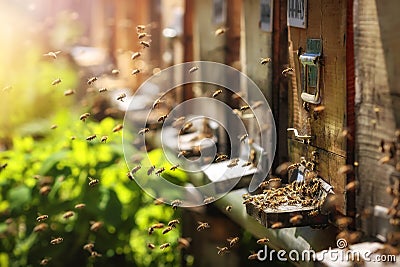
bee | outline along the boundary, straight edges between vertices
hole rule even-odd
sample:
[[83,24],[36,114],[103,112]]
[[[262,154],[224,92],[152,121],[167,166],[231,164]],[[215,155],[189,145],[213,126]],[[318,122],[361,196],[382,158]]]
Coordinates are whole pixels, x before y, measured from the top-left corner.
[[168,226],[175,227],[177,226],[175,225],[180,223],[179,220],[175,219],[173,220],[172,220],[168,222]]
[[59,78],[55,79],[52,83],[52,85],[56,85],[61,83],[63,81]]
[[171,171],[173,171],[177,169],[177,168],[181,165],[177,164],[175,165],[174,165],[171,167],[170,168]]
[[227,28],[223,27],[219,27],[221,28],[216,29],[214,33],[216,35],[214,36],[219,36],[223,34],[227,31]]
[[221,247],[223,248],[217,247],[218,251],[218,253],[217,251],[218,255],[223,255],[229,252],[229,251],[228,247]]
[[162,232],[162,234],[165,234],[169,232],[174,228],[170,226],[166,227]]
[[234,159],[233,159],[229,162],[227,166],[228,168],[232,168],[238,165],[239,160],[240,159],[236,158]]
[[184,157],[188,155],[190,153],[188,151],[184,150],[183,150],[179,152],[177,156],[179,158],[183,156]]
[[269,239],[265,237],[266,238],[262,238],[257,240],[257,244],[263,245],[267,244],[270,240]]
[[63,238],[61,237],[57,237],[59,238],[55,238],[50,241],[50,244],[54,245],[59,244],[63,242]]
[[96,232],[103,226],[103,222],[99,221],[91,221],[90,223],[91,225],[90,230]]
[[242,163],[242,167],[246,167],[251,165],[254,164],[250,161],[246,161],[243,165]]
[[130,171],[128,173],[127,171],[127,176],[129,179],[129,180],[133,181],[134,179],[134,178]]
[[89,80],[88,78],[87,84],[90,85],[94,83],[96,81],[97,81],[98,78],[95,76],[91,77]]
[[98,90],[99,92],[100,93],[108,91],[107,88],[101,88]]
[[228,243],[229,241],[229,246],[232,247],[236,245],[239,241],[239,237],[235,237],[233,238],[227,239]]
[[160,122],[164,122],[168,115],[166,114],[161,116],[160,116],[157,121]]
[[175,129],[176,128],[180,127],[183,123],[185,119],[185,118],[186,117],[182,116],[173,120],[175,121],[172,123],[172,125]]
[[117,98],[116,100],[123,102],[124,102],[125,97],[126,99],[126,94],[125,93],[121,93]]
[[385,164],[389,162],[390,160],[390,156],[382,156],[384,157],[380,158],[378,162],[381,164]]
[[90,141],[96,138],[96,134],[92,134],[94,135],[91,135],[87,137],[86,138],[87,141]]
[[164,101],[159,98],[157,99],[156,99],[152,106],[152,110],[153,109],[157,108],[160,104],[164,102]]
[[239,137],[240,142],[244,142],[248,137],[248,136],[247,132],[246,134],[243,134],[243,135]]
[[69,90],[64,91],[64,96],[67,96],[72,95],[76,92],[75,91],[71,89],[67,89]]
[[141,165],[138,165],[134,167],[130,172],[132,175],[136,173],[137,171],[141,169]]
[[135,75],[141,72],[140,71],[139,69],[133,69],[131,73],[133,75]]
[[131,57],[132,60],[134,60],[141,56],[143,54],[140,52],[134,52]]
[[198,221],[198,225],[199,224],[197,228],[197,231],[200,231],[211,227],[210,226],[207,222],[202,222]]
[[74,216],[74,212],[72,211],[68,211],[64,213],[63,216],[64,219],[68,219],[73,216]]
[[253,149],[251,149],[249,159],[250,162],[252,162],[252,164],[255,164],[256,156],[256,151]]
[[215,162],[220,162],[228,159],[229,157],[228,156],[224,154],[221,154],[216,158]]
[[113,132],[117,132],[123,129],[123,125],[121,124],[117,124],[112,130]]
[[160,175],[160,174],[166,170],[164,169],[166,168],[162,167],[155,172],[156,175]]
[[82,203],[78,203],[80,204],[77,204],[73,207],[76,209],[80,209],[85,208],[86,204]]
[[186,249],[190,247],[191,238],[185,238],[179,237],[177,241],[178,241],[178,248],[186,248]]
[[149,132],[150,129],[148,128],[142,128],[138,133],[138,134],[143,135],[145,133]]
[[162,198],[158,198],[156,199],[155,199],[153,203],[155,204],[153,205],[160,205],[164,203],[166,201]]
[[147,175],[151,175],[152,173],[155,169],[155,165],[154,165],[150,167],[147,172]]
[[75,140],[77,138],[75,136],[71,136],[70,138],[71,140]]
[[271,227],[273,229],[282,228],[283,227],[283,223],[281,222],[276,222],[272,224]]
[[44,258],[40,261],[40,265],[44,266],[48,264],[51,259],[52,258]]
[[43,56],[50,57],[54,58],[52,59],[57,59],[57,55],[61,53],[61,51],[50,51],[50,52],[43,54]]
[[108,137],[109,136],[102,136],[100,141],[103,143],[105,143],[107,141]]
[[303,216],[299,214],[297,215],[296,215],[290,218],[289,222],[293,224],[297,224],[301,223],[301,221],[303,218]]
[[229,205],[225,207],[225,209],[228,213],[229,212],[232,210],[232,206],[230,205]]
[[111,74],[116,75],[117,75],[121,72],[117,69],[113,69],[111,72]]
[[91,254],[92,259],[93,258],[98,257],[102,257],[102,254],[99,253],[95,251],[92,251]]
[[5,170],[8,165],[8,163],[3,163],[5,164],[1,164],[0,167],[0,172],[4,170]]
[[181,135],[187,133],[187,132],[191,127],[192,129],[193,124],[192,122],[189,122],[185,123],[181,129],[180,128],[179,135]]
[[220,90],[215,91],[212,95],[213,98],[215,98],[222,93],[222,89],[218,89]]
[[267,57],[263,58],[262,59],[261,57],[260,62],[261,65],[265,65],[270,62],[271,62],[271,58]]
[[94,247],[94,243],[90,243],[92,242],[85,244],[83,247],[83,249],[88,251],[91,252],[93,251]]
[[138,33],[144,31],[146,29],[146,25],[138,25],[137,24],[136,29]]
[[247,257],[249,258],[247,259],[252,260],[257,260],[258,258],[258,254],[257,253],[253,253]]
[[178,199],[174,200],[171,202],[171,204],[173,209],[176,210],[178,206],[180,206],[182,203],[182,201]]
[[148,243],[147,246],[149,249],[155,249],[155,245],[151,243]]
[[37,222],[41,222],[47,219],[48,219],[49,216],[47,215],[40,215],[42,216],[38,216],[36,219]]
[[92,187],[93,187],[99,183],[99,180],[98,179],[94,179],[94,178],[89,177],[87,178],[91,181],[89,181],[89,186]]
[[143,47],[144,48],[149,48],[150,46],[150,42],[145,41],[141,41],[139,42]]
[[35,232],[42,232],[48,229],[48,224],[44,223],[39,223],[41,224],[36,225],[33,230]]
[[144,32],[140,32],[139,34],[138,32],[138,39],[141,39],[145,37],[149,37],[152,36]]
[[289,67],[287,68],[285,68],[282,72],[282,76],[283,74],[286,78],[287,74],[295,72],[294,71],[294,69]]
[[80,120],[84,122],[85,120],[86,122],[86,119],[92,114],[88,113],[84,113],[80,116]]
[[358,187],[359,183],[358,181],[351,181],[353,182],[349,182],[345,187],[345,190],[348,191],[353,191]]
[[212,195],[211,197],[208,197],[203,200],[204,205],[205,204],[208,204],[216,200],[215,199]]
[[151,228],[158,229],[164,228],[165,224],[163,223],[156,223],[152,225]]
[[165,243],[161,245],[160,244],[160,249],[164,250],[166,248],[170,247],[170,243]]
[[198,70],[200,68],[197,66],[195,66],[189,69],[189,73],[192,73]]
[[316,107],[312,110],[317,113],[321,112],[325,110],[325,106],[321,105],[320,105]]
[[54,130],[55,129],[58,127],[56,124],[52,124],[54,125],[51,125],[50,129]]
[[154,232],[154,228],[153,227],[149,227],[148,230],[148,234],[150,235]]
[[239,110],[242,112],[246,111],[246,110],[250,109],[250,106],[248,105],[244,105],[242,106],[241,106]]
[[42,187],[41,187],[39,191],[40,194],[42,195],[46,195],[51,191],[51,187],[47,185]]
[[353,172],[353,166],[351,165],[343,165],[339,167],[338,174],[348,174]]
[[245,92],[241,91],[240,91],[236,93],[231,96],[233,100],[237,100],[243,98],[246,94]]

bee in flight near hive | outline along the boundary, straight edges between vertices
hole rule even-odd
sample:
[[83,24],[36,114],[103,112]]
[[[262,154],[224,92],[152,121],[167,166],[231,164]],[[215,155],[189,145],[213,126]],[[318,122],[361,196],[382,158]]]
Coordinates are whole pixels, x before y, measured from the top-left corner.
[[133,53],[132,54],[131,59],[134,60],[141,56],[143,54],[140,52],[135,52]]
[[107,88],[101,88],[97,91],[99,91],[99,93],[106,92],[107,90]]
[[198,70],[200,68],[196,66],[195,66],[189,69],[189,73],[192,73]]
[[75,94],[75,91],[71,89],[67,89],[69,90],[64,91],[64,96],[67,96]]
[[89,185],[90,187],[94,187],[95,185],[99,184],[99,180],[97,179],[91,178],[93,177],[88,177],[89,181]]
[[224,27],[219,27],[221,28],[216,29],[214,33],[216,35],[214,36],[219,36],[225,33],[228,29]]
[[162,232],[162,234],[165,234],[171,231],[173,228],[172,226],[169,226],[165,228]]
[[168,226],[175,227],[176,227],[176,225],[180,223],[179,220],[175,219],[173,220],[172,220],[168,222]]
[[160,244],[160,249],[164,250],[166,248],[170,247],[170,243],[165,243],[161,245]]
[[48,257],[44,258],[40,261],[40,265],[44,266],[48,264],[51,259],[52,258],[46,258]]
[[86,121],[86,120],[90,115],[90,113],[84,113],[80,116],[80,120],[84,122]]
[[156,168],[154,164],[153,166],[150,167],[147,172],[147,175],[151,175],[155,169]]
[[159,176],[159,175],[166,170],[164,169],[166,168],[162,167],[156,171],[155,174]]
[[178,206],[182,205],[183,202],[181,200],[177,199],[175,201],[174,199],[171,203],[173,209],[176,210]]
[[87,82],[88,85],[90,85],[94,83],[96,81],[97,81],[98,78],[94,76],[95,77],[91,77]]
[[121,124],[117,124],[112,130],[113,132],[117,132],[123,129],[123,125]]
[[283,74],[286,78],[287,76],[287,75],[294,72],[294,69],[289,67],[287,68],[285,68],[282,72],[282,76]]
[[105,143],[107,141],[108,137],[109,136],[102,136],[101,139],[101,143]]
[[96,138],[96,134],[92,134],[94,135],[91,135],[87,137],[86,138],[87,141],[90,141]]
[[73,215],[74,217],[74,212],[72,211],[68,211],[64,213],[63,216],[64,219],[68,219],[72,217]]
[[224,154],[220,154],[215,160],[215,162],[220,162],[228,159],[229,157],[228,156]]
[[220,89],[218,90],[217,90],[213,93],[212,97],[215,98],[222,93],[222,90]]
[[167,114],[160,116],[157,121],[160,122],[162,122],[163,123],[167,117],[169,115]]
[[202,222],[198,221],[198,225],[199,224],[197,228],[197,231],[200,231],[211,227],[210,226],[207,222]]
[[125,93],[121,93],[117,98],[118,101],[124,102],[125,97],[126,99],[126,94]]
[[171,167],[170,168],[171,171],[173,171],[177,169],[177,168],[181,165],[177,164],[175,165],[174,165]]
[[271,62],[271,58],[267,57],[263,58],[262,59],[261,57],[260,62],[262,65],[266,65],[267,63]]
[[228,243],[229,241],[229,246],[232,247],[236,245],[239,241],[239,237],[235,237],[233,238],[227,239]]
[[61,237],[57,237],[59,238],[55,238],[50,241],[50,244],[54,245],[59,244],[63,242],[63,238]]
[[150,42],[146,41],[140,41],[139,43],[141,44],[143,48],[149,48],[150,46]]
[[151,243],[148,243],[147,246],[149,249],[155,249],[155,245]]
[[61,53],[61,51],[50,51],[50,52],[43,54],[43,56],[48,57],[52,57],[53,59],[57,59],[57,55]]
[[262,238],[257,240],[257,244],[264,245],[268,243],[269,241],[269,239],[267,238]]
[[217,254],[219,255],[223,255],[229,252],[229,251],[228,247],[221,247],[223,248],[217,247],[218,251]]
[[52,85],[56,85],[62,82],[63,81],[59,78],[55,79],[52,83]]
[[143,134],[148,132],[151,130],[148,128],[142,128],[138,133],[138,134],[143,135]]
[[37,217],[36,220],[37,222],[41,222],[47,219],[48,219],[49,216],[47,215],[41,215]]
[[215,199],[212,195],[211,197],[208,197],[204,199],[203,203],[206,204],[213,203],[211,202],[215,201]]

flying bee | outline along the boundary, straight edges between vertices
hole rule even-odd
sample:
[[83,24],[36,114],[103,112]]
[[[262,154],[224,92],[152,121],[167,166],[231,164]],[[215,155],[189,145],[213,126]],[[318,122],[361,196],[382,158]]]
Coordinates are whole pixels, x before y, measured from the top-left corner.
[[101,88],[97,91],[99,91],[99,93],[106,92],[107,90],[107,88],[103,88],[105,87]]
[[37,225],[36,225],[33,230],[35,232],[42,232],[48,229],[48,224],[46,223],[41,223]]
[[64,219],[68,219],[73,216],[74,216],[74,212],[72,211],[68,211],[64,213],[63,216]]
[[95,251],[92,251],[91,253],[91,257],[94,258],[98,257],[102,257],[102,254],[99,253]]
[[36,219],[37,222],[41,222],[47,219],[48,219],[49,216],[47,215],[40,215],[42,216],[38,216]]
[[152,36],[144,32],[140,32],[139,34],[138,32],[138,39],[141,39],[146,37],[150,37]]
[[250,107],[249,105],[245,105],[240,107],[240,111],[243,112],[251,108]]
[[164,250],[166,248],[170,247],[170,243],[165,243],[161,245],[160,244],[160,249]]
[[145,41],[141,41],[139,42],[143,47],[144,48],[149,48],[150,46],[150,42]]
[[123,129],[123,125],[121,124],[117,124],[112,130],[113,132],[117,132]]
[[98,78],[95,76],[93,77],[91,77],[87,82],[88,85],[90,85],[94,83],[96,81],[97,81]]
[[40,194],[42,195],[46,195],[51,191],[51,187],[47,185],[42,187],[41,187],[39,191]]
[[154,232],[154,228],[153,227],[149,227],[148,230],[148,234],[150,235]]
[[109,136],[102,136],[100,141],[102,142],[100,143],[105,143],[107,141],[108,137]]
[[312,110],[317,113],[321,112],[325,110],[325,106],[321,105],[320,105],[316,107]]
[[165,114],[165,115],[160,116],[157,121],[160,122],[164,122],[168,115],[169,114]]
[[151,228],[158,229],[164,228],[165,224],[163,223],[156,223],[152,225]]
[[50,129],[54,130],[55,129],[58,127],[56,124],[52,124],[54,125],[51,125]]
[[43,56],[50,57],[54,58],[52,59],[57,59],[57,55],[61,53],[61,51],[50,51],[50,52],[43,54]]
[[260,64],[265,65],[270,62],[271,62],[271,58],[267,57],[263,58],[260,59]]
[[228,159],[229,157],[228,156],[224,154],[220,154],[215,160],[215,162],[220,162]]
[[214,33],[216,35],[214,36],[219,36],[223,34],[227,31],[227,28],[223,27],[219,27],[221,28],[216,29]]
[[175,219],[173,220],[172,220],[168,222],[168,226],[175,227],[177,226],[175,225],[180,223],[180,221],[176,219]]
[[147,246],[149,249],[155,249],[155,245],[151,243],[148,243]]
[[132,60],[134,60],[141,56],[143,54],[140,52],[134,52],[131,57]]
[[303,216],[299,214],[297,215],[296,215],[290,218],[289,222],[292,224],[297,224],[301,223],[301,221],[303,218]]
[[251,149],[250,152],[249,161],[253,164],[255,164],[256,157],[256,153],[255,149]]
[[184,150],[183,150],[179,152],[177,156],[179,158],[183,156],[184,157],[188,155],[190,153],[188,151]]
[[56,85],[62,82],[63,81],[59,78],[55,79],[52,83],[52,85]]
[[76,209],[80,209],[85,208],[86,204],[82,203],[78,203],[80,204],[77,204],[73,207]]
[[174,200],[171,202],[171,204],[173,209],[176,210],[178,206],[180,206],[182,203],[182,201],[178,199]]
[[262,238],[257,240],[257,244],[263,245],[267,244],[270,240],[267,238]]
[[177,164],[175,165],[174,165],[171,167],[170,168],[171,171],[173,171],[177,169],[177,168],[181,165]]
[[228,247],[221,247],[223,248],[217,247],[218,251],[218,253],[217,251],[218,255],[223,255],[229,252],[229,251]]
[[231,205],[227,205],[229,206],[226,206],[225,210],[228,212],[230,212],[232,210],[232,206]]
[[247,132],[246,134],[243,134],[243,135],[239,137],[240,142],[244,142],[248,137],[248,136]]
[[186,248],[186,249],[190,247],[190,242],[193,240],[190,238],[185,238],[179,237],[177,241],[178,241],[178,248]]
[[284,75],[286,77],[289,73],[293,73],[294,71],[294,69],[289,67],[287,68],[286,68],[282,71],[282,75]]
[[165,234],[169,232],[174,228],[170,226],[166,227],[162,232],[162,234]]
[[155,174],[159,176],[159,175],[166,170],[164,169],[166,168],[162,167],[156,171]]
[[189,73],[192,73],[198,70],[200,68],[197,66],[195,66],[189,69]]
[[0,167],[0,172],[4,170],[4,168],[5,170],[8,165],[8,163],[3,163],[5,164],[1,164]]
[[99,183],[99,180],[97,179],[91,178],[93,177],[89,177],[87,178],[91,181],[89,181],[89,186],[92,187],[93,187]]
[[84,113],[80,116],[80,120],[84,122],[85,122],[87,118],[92,114],[88,113]]
[[128,172],[127,173],[127,177],[130,179],[128,180],[134,181],[134,178],[130,171]]
[[153,204],[156,205],[160,205],[166,202],[165,201],[163,198],[158,198],[154,200]]
[[117,69],[113,69],[111,72],[111,74],[116,75],[117,75],[121,72]]
[[240,92],[237,92],[233,94],[231,95],[233,96],[231,96],[233,100],[237,100],[243,98],[246,94],[246,93],[242,91],[238,91]]
[[67,96],[72,95],[76,92],[75,91],[71,89],[67,89],[69,90],[64,91],[64,96]]
[[220,90],[215,91],[212,95],[213,98],[215,98],[222,93],[222,89],[218,89]]
[[118,101],[124,102],[125,97],[126,99],[126,94],[125,93],[121,93],[117,98]]
[[353,191],[358,187],[359,183],[358,181],[352,181],[350,182],[345,186],[345,190],[348,191]]
[[164,101],[159,98],[157,99],[156,99],[152,106],[153,109],[157,108],[160,104],[164,102]]
[[151,130],[148,128],[142,128],[138,133],[138,134],[143,135],[143,134],[148,132]]
[[155,165],[154,165],[150,167],[147,172],[147,175],[151,175],[152,173],[155,169]]
[[99,221],[91,221],[90,223],[91,225],[90,230],[96,232],[103,226],[103,222]]
[[234,159],[233,159],[229,162],[227,166],[228,168],[232,168],[238,165],[239,159],[240,158],[236,158]]
[[283,223],[281,222],[276,222],[272,224],[271,227],[273,229],[282,228],[283,227]]
[[138,165],[134,167],[130,172],[132,175],[134,174],[141,169],[141,165]]
[[205,204],[208,204],[216,200],[215,199],[212,195],[211,197],[208,197],[203,200],[204,205]]
[[90,141],[96,138],[96,134],[92,134],[94,135],[91,135],[87,137],[86,138],[87,141]]
[[251,165],[254,164],[250,161],[246,161],[243,165],[242,163],[242,167],[246,167]]
[[229,246],[232,247],[236,245],[239,241],[239,237],[235,237],[233,238],[227,239],[228,243],[229,241]]
[[63,238],[61,237],[57,237],[59,238],[55,238],[50,241],[50,244],[54,245],[59,244],[63,242]]
[[140,73],[140,69],[133,69],[131,73],[132,75],[136,75],[136,74]]
[[257,260],[258,258],[258,253],[253,253],[247,257],[249,258],[247,259],[252,260]]
[[198,225],[199,224],[197,228],[197,231],[200,231],[211,227],[210,226],[207,222],[202,222],[198,221]]
[[187,133],[187,132],[191,127],[192,129],[193,124],[192,122],[189,122],[185,123],[181,129],[180,128],[179,135],[181,135]]
[[343,165],[339,167],[338,174],[348,174],[353,172],[353,166],[351,165]]
[[145,30],[146,29],[146,25],[137,25],[136,28],[137,32],[139,33]]
[[390,160],[390,156],[384,156],[380,158],[378,162],[381,164],[385,164],[389,162]]
[[185,118],[186,117],[182,116],[178,118],[176,118],[172,124],[173,127],[175,128],[179,128],[183,123],[185,119]]
[[48,264],[51,259],[52,258],[44,258],[40,261],[40,265],[44,266]]

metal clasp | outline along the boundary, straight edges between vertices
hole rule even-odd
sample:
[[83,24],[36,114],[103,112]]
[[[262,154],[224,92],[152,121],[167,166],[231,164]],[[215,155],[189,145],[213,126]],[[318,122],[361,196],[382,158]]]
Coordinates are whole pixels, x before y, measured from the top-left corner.
[[[302,65],[302,92],[301,96],[302,100],[308,103],[314,104],[318,104],[321,102],[320,91],[320,72],[321,74],[320,65],[320,59],[322,51],[322,39],[308,39],[307,44],[306,53],[299,55],[299,60]],[[314,88],[314,94],[310,93],[310,88]]]

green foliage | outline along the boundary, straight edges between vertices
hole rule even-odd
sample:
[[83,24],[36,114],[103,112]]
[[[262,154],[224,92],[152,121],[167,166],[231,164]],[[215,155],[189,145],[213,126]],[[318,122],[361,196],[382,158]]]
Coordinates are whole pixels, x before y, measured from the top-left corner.
[[[0,266],[37,266],[44,257],[51,258],[51,266],[127,266],[179,266],[179,251],[176,246],[180,231],[179,226],[164,236],[159,228],[150,236],[147,231],[150,225],[159,222],[167,223],[172,219],[180,217],[169,205],[154,205],[152,199],[142,191],[136,183],[128,179],[121,143],[121,132],[112,133],[112,127],[121,122],[110,118],[105,119],[98,123],[90,120],[85,122],[79,121],[79,114],[73,114],[67,111],[60,111],[47,125],[44,138],[39,140],[29,136],[13,136],[13,149],[0,153],[0,164],[9,164],[0,173]],[[37,216],[46,214],[50,217],[45,222],[50,227],[42,232],[34,232],[34,227],[39,224],[36,220]],[[95,243],[95,250],[103,256],[94,259],[81,247],[90,241]],[[165,172],[169,179],[183,183],[187,176],[181,172]],[[159,151],[154,151],[150,156],[153,161],[164,162]],[[89,230],[92,222],[102,222],[103,226],[97,232]],[[60,244],[54,245],[50,244],[50,239],[62,236],[64,241]],[[46,180],[51,188],[47,195],[40,194]],[[89,186],[89,176],[100,181],[96,186]],[[74,216],[68,219],[63,218],[63,213],[74,210]],[[170,241],[171,247],[164,250],[159,249],[159,245]],[[95,133],[98,138],[87,142],[86,137]],[[85,203],[86,207],[82,209],[73,208],[77,203]],[[107,143],[101,143],[99,138],[104,135],[108,135]],[[146,245],[150,242],[157,246],[151,251]],[[54,123],[59,126],[51,131],[49,126]],[[128,133],[124,132],[124,139]]]

